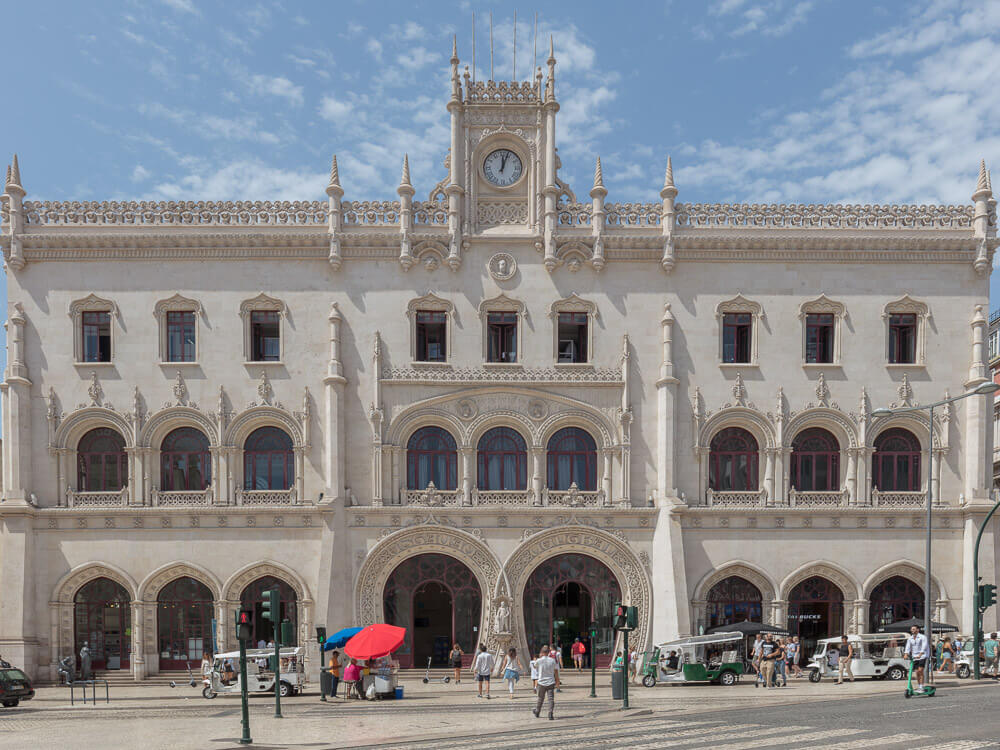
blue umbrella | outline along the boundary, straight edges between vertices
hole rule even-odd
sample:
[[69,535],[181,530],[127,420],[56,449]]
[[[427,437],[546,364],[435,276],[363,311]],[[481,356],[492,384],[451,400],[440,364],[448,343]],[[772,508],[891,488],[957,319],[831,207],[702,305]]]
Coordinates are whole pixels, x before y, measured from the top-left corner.
[[323,650],[327,650],[335,648],[341,648],[355,635],[364,629],[360,627],[346,627],[329,636],[323,646]]

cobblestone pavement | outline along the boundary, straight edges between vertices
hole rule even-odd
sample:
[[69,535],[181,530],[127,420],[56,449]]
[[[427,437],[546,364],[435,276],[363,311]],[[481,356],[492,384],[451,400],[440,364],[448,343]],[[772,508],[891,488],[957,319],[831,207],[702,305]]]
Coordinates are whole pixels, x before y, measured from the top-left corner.
[[[775,746],[851,750],[855,748],[929,748],[959,750],[999,747],[1000,723],[981,712],[983,702],[996,702],[998,684],[941,679],[937,698],[906,702],[902,683],[863,681],[841,686],[826,682],[816,685],[799,679],[783,689],[757,690],[750,681],[730,688],[709,685],[632,687],[630,712],[620,711],[620,702],[611,701],[606,673],[598,687],[598,698],[589,698],[589,676],[573,674],[557,698],[555,722],[532,717],[533,696],[523,680],[513,701],[497,682],[492,701],[475,698],[475,683],[423,685],[417,675],[403,680],[406,697],[403,701],[321,703],[317,693],[286,699],[282,704],[284,719],[274,719],[273,696],[254,696],[251,701],[252,747],[273,748],[471,748],[493,750],[524,747],[585,749],[610,747],[748,750]],[[70,707],[66,688],[41,688],[35,700],[0,712],[0,734],[9,748],[56,748],[69,742],[73,750],[235,748],[240,734],[240,704],[237,696],[221,696],[211,701],[200,698],[200,688],[143,685],[112,687],[112,703]]]

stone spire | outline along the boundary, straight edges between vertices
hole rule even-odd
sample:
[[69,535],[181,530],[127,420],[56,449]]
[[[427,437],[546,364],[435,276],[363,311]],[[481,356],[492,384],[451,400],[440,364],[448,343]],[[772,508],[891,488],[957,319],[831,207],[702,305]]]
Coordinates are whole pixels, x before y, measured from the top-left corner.
[[[973,202],[982,198],[987,198],[991,194],[990,181],[985,165],[985,160],[981,160],[978,178],[975,192],[972,197]],[[16,156],[15,158],[15,166],[16,164]]]
[[6,193],[13,194],[18,191],[22,196],[25,192],[21,183],[17,153],[14,153],[13,159],[6,185]]
[[548,79],[546,83],[545,98],[545,102],[550,102],[555,100],[554,82],[555,68],[556,61],[554,55],[554,38],[550,34],[550,45],[549,56],[547,60],[548,74]]
[[661,198],[676,197],[678,191],[674,183],[672,164],[672,158],[668,155],[663,188],[660,191]]
[[452,54],[450,60],[450,65],[457,66],[459,63],[459,59],[457,53],[457,33],[453,37],[453,45]]
[[599,155],[596,160],[593,186],[590,192],[591,197],[595,197],[599,193],[603,197],[608,194],[603,182],[603,174],[601,160]]
[[329,183],[326,189],[326,193],[331,196],[335,195],[342,196],[344,192],[341,186],[339,178],[339,172],[336,154],[333,153]]
[[415,192],[411,184],[410,171],[408,160],[408,154],[404,154],[400,184],[397,189],[397,193],[401,195],[405,194],[412,196]]
[[4,184],[5,187],[11,183],[11,168],[8,163],[6,170],[6,176]]

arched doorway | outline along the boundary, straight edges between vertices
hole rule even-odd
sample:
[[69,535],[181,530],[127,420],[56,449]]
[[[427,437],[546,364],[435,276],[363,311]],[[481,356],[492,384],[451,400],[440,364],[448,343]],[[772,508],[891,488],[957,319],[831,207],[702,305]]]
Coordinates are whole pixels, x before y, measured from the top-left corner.
[[457,642],[470,658],[477,644],[482,604],[481,588],[473,572],[461,561],[445,554],[427,553],[408,558],[397,566],[386,581],[383,597],[384,617],[386,623],[406,628],[407,632],[403,646],[395,653],[402,667],[424,667],[429,656],[435,665],[445,665],[451,645]]
[[91,669],[126,669],[130,666],[131,646],[131,616],[130,598],[126,590],[119,584],[107,578],[102,577],[89,582],[80,588],[74,597],[74,622],[75,626],[74,653],[79,668],[79,653],[83,645],[87,643],[92,655]]
[[159,665],[160,670],[184,670],[190,664],[193,670],[200,661],[204,651],[213,652],[212,631],[213,607],[213,595],[207,586],[194,578],[181,577],[164,586],[159,594],[157,604],[157,622]]
[[803,653],[812,654],[818,639],[843,634],[843,607],[844,595],[840,588],[826,578],[819,576],[813,576],[802,581],[793,588],[788,601],[788,620],[787,627],[792,635],[798,635],[803,645]]
[[264,620],[262,616],[264,596],[264,592],[277,588],[279,592],[279,622],[287,619],[291,622],[294,643],[289,645],[297,645],[298,626],[297,617],[296,594],[293,588],[286,582],[273,576],[264,576],[249,584],[241,593],[241,609],[253,610],[253,626],[251,643],[259,648],[262,641],[265,645],[274,641],[274,626],[272,622]]
[[[529,651],[534,655],[543,644],[561,647],[564,663],[574,639],[579,637],[587,643],[587,654],[596,656],[598,667],[607,666],[611,660],[615,635],[612,629],[613,606],[622,599],[620,584],[607,566],[592,557],[574,553],[560,555],[547,559],[532,572],[525,586],[523,600],[525,623]],[[595,643],[590,643],[589,628],[591,622],[597,622],[597,636]]]
[[739,576],[730,576],[712,586],[707,595],[706,618],[706,629],[748,621],[755,622],[762,622],[762,609],[763,599],[761,591],[749,581]]
[[869,627],[872,632],[877,632],[879,628],[897,621],[915,617],[922,619],[924,615],[924,593],[922,587],[910,580],[901,576],[894,576],[878,584],[870,594]]

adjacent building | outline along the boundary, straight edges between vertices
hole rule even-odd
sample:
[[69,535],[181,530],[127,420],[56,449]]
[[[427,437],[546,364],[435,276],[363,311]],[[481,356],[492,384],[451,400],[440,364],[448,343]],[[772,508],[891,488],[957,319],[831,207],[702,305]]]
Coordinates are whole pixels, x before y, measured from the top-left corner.
[[[332,165],[326,199],[289,202],[38,202],[25,199],[30,173],[13,160],[4,190],[2,247],[8,270],[8,363],[3,384],[3,500],[0,509],[0,652],[39,677],[54,677],[57,662],[89,643],[99,669],[130,671],[138,679],[199,661],[203,650],[232,648],[235,611],[259,607],[265,590],[277,586],[300,643],[312,643],[314,630],[387,620],[408,627],[403,664],[440,661],[453,641],[466,651],[569,642],[596,623],[592,648],[601,663],[613,653],[612,606],[619,601],[639,606],[638,645],[749,618],[785,624],[808,641],[917,614],[929,594],[937,618],[972,628],[971,542],[991,499],[993,443],[991,396],[972,397],[928,423],[916,416],[874,418],[873,408],[933,401],[987,382],[988,278],[997,241],[995,200],[983,165],[967,206],[686,204],[668,158],[663,186],[634,203],[610,201],[598,157],[592,185],[570,185],[560,178],[555,61],[552,53],[529,81],[478,81],[451,59],[450,144],[440,182],[417,195],[405,156],[396,198],[362,201]],[[925,455],[934,451],[935,555],[932,591],[923,591]],[[999,555],[991,530],[983,546],[983,575],[995,580]]]

